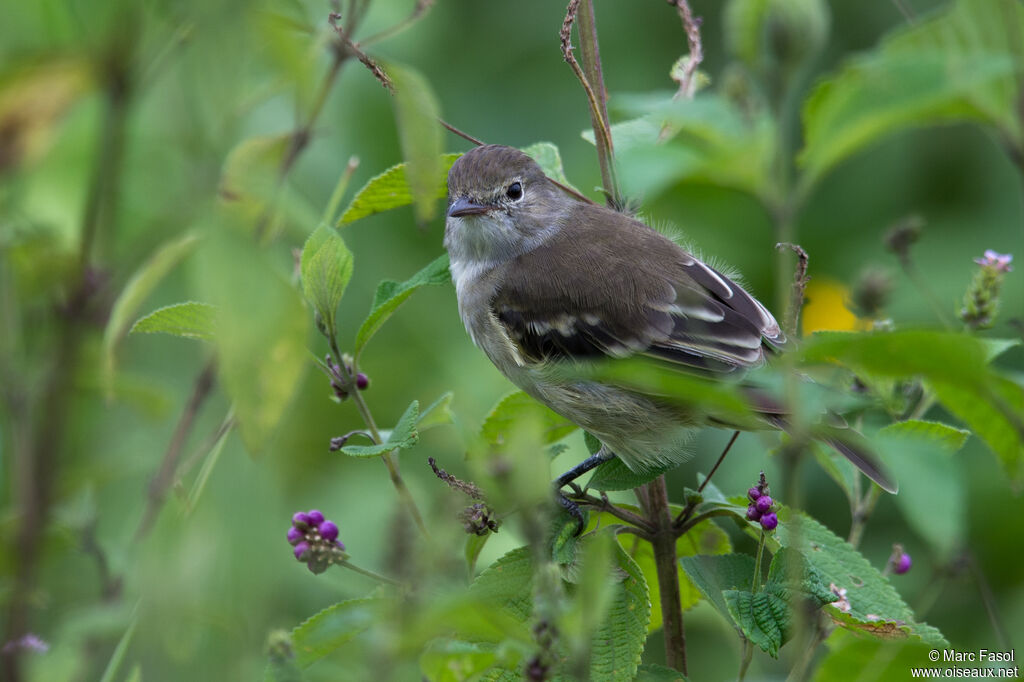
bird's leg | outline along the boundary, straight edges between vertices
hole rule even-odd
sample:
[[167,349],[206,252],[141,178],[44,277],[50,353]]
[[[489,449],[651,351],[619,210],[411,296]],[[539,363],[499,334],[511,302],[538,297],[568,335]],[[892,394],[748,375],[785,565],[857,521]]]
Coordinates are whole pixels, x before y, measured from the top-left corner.
[[567,485],[571,485],[579,492],[579,487],[573,483],[574,480],[616,456],[603,444],[599,451],[557,478],[555,482],[556,497],[559,504],[568,511],[577,523],[576,535],[581,534],[585,526],[582,512],[577,503],[570,499],[561,489]]

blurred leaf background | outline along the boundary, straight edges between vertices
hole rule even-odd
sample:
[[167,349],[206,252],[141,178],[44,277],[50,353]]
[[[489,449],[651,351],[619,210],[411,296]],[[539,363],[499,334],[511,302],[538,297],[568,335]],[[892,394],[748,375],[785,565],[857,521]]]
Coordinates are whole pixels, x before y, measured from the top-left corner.
[[[123,0],[0,0],[0,382],[3,391],[0,584],[6,628],[16,601],[49,650],[24,654],[26,680],[97,680],[122,640],[126,656],[115,680],[137,670],[143,680],[254,679],[264,672],[268,633],[293,626],[328,604],[369,593],[372,582],[341,570],[314,577],[295,562],[284,540],[292,511],[316,507],[338,522],[348,551],[364,566],[389,562],[397,497],[381,464],[328,452],[328,440],[360,425],[352,404],[334,405],[328,382],[301,357],[303,345],[326,351],[294,285],[296,252],[315,227],[352,155],[359,158],[348,192],[404,158],[390,94],[355,60],[346,61],[329,90],[322,87],[333,63],[327,4],[315,0],[138,2]],[[882,243],[885,232],[910,214],[925,220],[913,264],[951,320],[984,249],[1024,255],[1022,175],[991,128],[960,122],[900,131],[837,163],[810,155],[814,176],[794,237],[811,255],[810,326],[845,329],[858,323],[842,304],[866,267],[887,270],[896,286],[887,313],[903,326],[936,325],[935,314]],[[442,117],[485,141],[523,147],[542,140],[558,144],[570,182],[592,196],[600,180],[593,147],[579,134],[590,125],[584,98],[558,50],[564,6],[539,0],[501,6],[472,0],[441,0],[409,28],[371,45],[376,60],[411,66],[430,84]],[[903,597],[961,649],[998,647],[995,632],[1024,633],[1024,568],[1018,555],[1024,527],[1019,498],[994,457],[973,437],[959,454],[942,462],[963,487],[914,500],[944,508],[930,533],[885,495],[864,539],[863,552],[879,567],[898,541],[914,555],[914,571],[896,580]],[[457,316],[453,289],[424,287],[377,334],[360,359],[372,383],[365,396],[381,423],[394,424],[412,399],[425,405],[451,389],[458,428],[433,429],[401,458],[412,495],[437,519],[449,513],[448,490],[429,472],[427,456],[464,473],[462,430],[473,430],[510,386],[471,344]],[[648,219],[680,229],[701,252],[738,269],[761,300],[782,302],[787,293],[776,280],[772,218],[745,189],[744,180],[696,174],[686,181],[660,178],[643,202]],[[351,349],[380,279],[405,280],[441,254],[442,220],[412,207],[369,217],[341,230],[355,264],[338,316],[341,349]],[[230,406],[220,386],[204,401],[183,451],[184,474],[151,516],[152,484],[196,381],[212,356],[209,344],[162,335],[126,334],[135,318],[188,299],[218,304],[221,358],[265,356],[262,362],[221,363],[220,373],[246,426],[226,438],[202,464],[188,459],[206,439],[217,438]],[[631,112],[630,93],[672,89],[670,70],[687,45],[677,18],[663,2],[602,2],[597,5],[602,58],[613,111]],[[805,88],[907,22],[896,3],[831,2],[831,32],[821,54],[800,78]],[[745,489],[762,468],[779,477],[768,441],[746,434],[716,476],[719,488]],[[801,469],[808,512],[844,536],[850,514],[838,488],[820,469]],[[704,70],[715,84],[730,82],[722,2],[695,0],[694,11],[703,17]],[[734,647],[731,631],[705,604],[688,614],[691,647]],[[708,430],[696,444],[697,460],[668,476],[676,499],[717,454],[729,434]],[[1020,271],[1009,274],[994,336],[1019,336],[1024,300]],[[371,2],[359,38],[400,23],[416,6],[409,0]],[[53,477],[45,515],[26,524],[27,476]],[[694,656],[693,680],[732,675],[732,662]],[[520,543],[502,532],[484,548],[483,565]],[[759,159],[757,131],[736,150],[735,165]],[[1017,346],[999,360],[1009,371],[1024,372],[1024,352]],[[168,274],[152,284],[132,277],[148,261]],[[335,679],[345,660],[313,667],[314,678]],[[575,441],[553,468],[582,459],[584,443]],[[650,166],[640,163],[627,188],[644,190]],[[469,143],[444,132],[441,150],[463,152]],[[902,0],[918,17],[944,3]],[[435,540],[458,550],[458,522]],[[128,287],[135,298],[120,300],[104,339],[110,305]],[[28,557],[21,529],[27,525],[39,539]],[[436,105],[420,93],[397,108]],[[405,84],[420,77],[398,69]],[[897,471],[913,477],[913,461]]]

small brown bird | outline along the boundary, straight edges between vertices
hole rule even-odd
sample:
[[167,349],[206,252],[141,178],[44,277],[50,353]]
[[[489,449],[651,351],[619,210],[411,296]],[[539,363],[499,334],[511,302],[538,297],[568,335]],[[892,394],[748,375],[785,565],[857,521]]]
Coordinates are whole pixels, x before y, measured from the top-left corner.
[[[467,152],[454,163],[447,178],[449,199],[445,237],[460,314],[473,341],[508,379],[534,398],[597,437],[604,447],[595,455],[557,480],[559,487],[616,455],[634,472],[681,463],[690,457],[686,445],[697,427],[710,423],[724,425],[713,416],[624,386],[576,376],[563,370],[577,361],[644,356],[681,370],[715,378],[760,365],[785,340],[778,323],[765,307],[731,279],[639,221],[613,210],[574,199],[546,176],[538,164],[520,150],[489,144]],[[894,493],[896,487],[870,453],[842,435],[842,429],[830,428],[817,436],[832,445],[884,489]],[[785,428],[785,417],[769,409],[756,426]]]

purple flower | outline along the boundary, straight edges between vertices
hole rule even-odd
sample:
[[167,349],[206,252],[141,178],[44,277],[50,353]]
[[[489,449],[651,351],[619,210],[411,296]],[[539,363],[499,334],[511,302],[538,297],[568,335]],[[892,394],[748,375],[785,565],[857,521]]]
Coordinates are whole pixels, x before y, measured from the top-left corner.
[[359,390],[365,390],[369,385],[369,379],[367,375],[361,372],[359,372],[356,377],[356,385]]
[[311,547],[309,542],[303,541],[294,546],[294,552],[295,558],[300,561],[304,561],[309,558],[311,551]]
[[768,495],[763,495],[758,498],[754,504],[758,512],[762,514],[767,513],[771,508],[773,504],[772,498]]
[[309,523],[314,526],[318,526],[324,522],[325,518],[321,511],[313,509],[309,511],[307,515],[309,519]]
[[320,534],[323,539],[329,542],[333,542],[337,539],[339,531],[338,527],[333,521],[326,520],[319,524],[318,529]]
[[760,519],[760,524],[765,531],[773,531],[778,525],[778,518],[776,514],[770,511],[769,513],[762,515]]
[[746,515],[748,519],[752,521],[756,521],[760,520],[761,514],[754,503],[748,505],[747,513]]
[[760,498],[762,494],[760,490],[759,491],[757,487],[753,487],[749,489],[747,494],[749,499],[756,502]]
[[894,563],[893,569],[896,574],[901,575],[907,573],[910,569],[912,565],[912,561],[911,557],[907,552],[903,552]]
[[307,530],[312,524],[311,520],[308,514],[304,512],[296,512],[292,518],[292,522],[295,527],[301,530]]
[[991,249],[987,249],[984,253],[983,257],[975,258],[974,262],[983,267],[990,267],[1002,273],[1008,273],[1013,269],[1010,265],[1013,259],[1012,254],[1001,254]]
[[294,526],[289,528],[287,534],[287,538],[289,543],[294,546],[304,539],[305,535],[303,532]]

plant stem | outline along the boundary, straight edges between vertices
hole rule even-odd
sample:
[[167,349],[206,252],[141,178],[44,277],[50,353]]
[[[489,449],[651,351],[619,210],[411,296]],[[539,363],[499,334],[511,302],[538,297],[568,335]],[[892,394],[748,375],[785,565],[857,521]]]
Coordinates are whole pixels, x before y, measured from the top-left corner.
[[642,487],[646,494],[638,496],[645,509],[647,520],[654,528],[651,540],[656,567],[663,619],[663,631],[667,665],[685,675],[687,671],[685,633],[681,603],[676,537],[667,494],[667,488],[664,475]]
[[[760,588],[761,570],[763,556],[767,533],[763,529],[760,534],[759,542],[756,557],[751,593],[756,595]],[[738,674],[738,680],[743,681],[753,656],[753,646],[751,641],[744,636],[743,651],[743,656]]]
[[[868,490],[853,510],[850,533],[848,537],[848,541],[855,549],[859,546],[866,528],[867,523],[881,495],[881,489],[878,485],[871,484]],[[861,476],[858,472],[857,477]]]
[[403,584],[400,582],[366,569],[357,566],[347,561],[340,561],[337,565],[348,569],[360,574],[371,578],[377,581],[387,584],[399,586]]
[[[334,358],[340,368],[339,377],[344,383],[343,388],[348,392],[375,442],[382,444],[383,440],[372,414],[355,383],[358,368],[354,365],[349,369],[344,362],[337,342],[335,329],[329,329],[329,342]],[[403,503],[421,532],[426,538],[430,535],[422,516],[411,493],[405,485],[400,472],[399,465],[394,456],[394,450],[382,454],[381,458],[388,470],[391,481]]]

